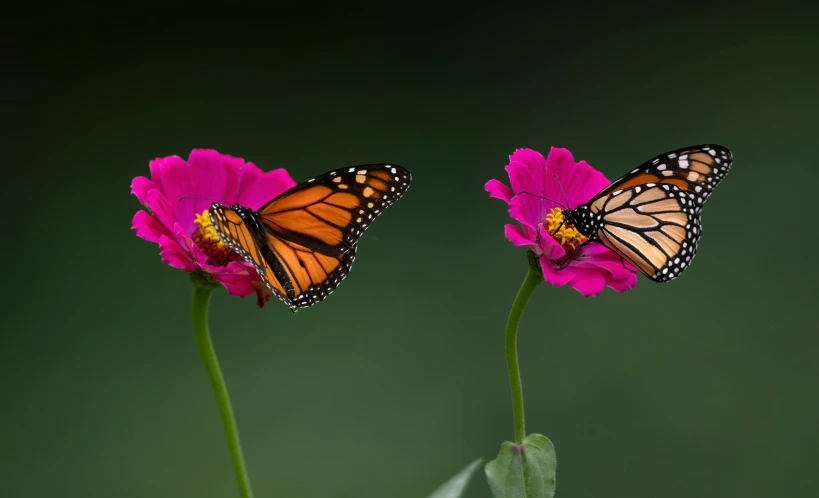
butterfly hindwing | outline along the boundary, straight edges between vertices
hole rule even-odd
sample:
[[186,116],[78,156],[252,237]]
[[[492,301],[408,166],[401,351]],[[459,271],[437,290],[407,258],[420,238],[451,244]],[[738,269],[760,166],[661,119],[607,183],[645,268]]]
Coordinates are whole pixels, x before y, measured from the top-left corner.
[[331,294],[341,282],[348,275],[356,256],[356,245],[352,246],[345,253],[332,256],[323,255],[298,244],[283,240],[272,234],[268,234],[268,246],[277,259],[281,263],[292,286],[292,291],[287,294],[292,303],[291,307],[298,308],[308,307],[323,300]]
[[696,201],[697,197],[694,193],[688,192],[675,185],[661,184],[646,184],[619,190],[598,199],[591,206],[592,214],[601,216],[596,234],[601,242],[655,281],[662,282],[674,279],[688,266],[694,256],[701,233],[700,208]]

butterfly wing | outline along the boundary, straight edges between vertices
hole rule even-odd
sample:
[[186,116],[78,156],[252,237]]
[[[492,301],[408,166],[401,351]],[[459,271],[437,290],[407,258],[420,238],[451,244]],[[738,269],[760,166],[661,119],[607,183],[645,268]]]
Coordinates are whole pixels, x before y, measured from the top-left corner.
[[617,190],[610,194],[603,195],[589,206],[594,216],[601,216],[597,232],[598,239],[610,249],[642,271],[646,275],[656,281],[663,282],[676,278],[690,263],[695,254],[701,233],[699,197],[693,192],[688,192],[674,184],[653,184],[649,183]]
[[341,254],[331,256],[325,255],[298,244],[280,238],[272,233],[267,233],[267,246],[276,262],[281,265],[287,285],[289,302],[285,301],[294,311],[299,308],[306,308],[323,300],[330,295],[348,274],[355,259],[357,247],[354,245]]
[[299,251],[310,251],[327,256],[338,256],[352,249],[363,232],[386,208],[405,194],[411,182],[411,175],[407,170],[397,165],[371,164],[335,170],[298,185],[285,192],[260,209],[259,214],[267,230],[281,240],[290,244]]
[[732,154],[728,149],[719,145],[705,144],[682,148],[658,156],[646,162],[614,182],[598,194],[595,198],[601,198],[616,191],[630,188],[638,185],[655,184],[675,185],[681,189],[695,194],[697,204],[702,205],[713,190],[725,176],[731,167],[732,163]]
[[283,268],[292,309],[308,307],[326,298],[348,274],[354,261],[359,237],[380,214],[406,192],[411,181],[411,174],[401,166],[384,164],[371,164],[335,170],[298,185],[285,192],[261,208],[258,213],[266,232],[266,245]]
[[276,297],[286,303],[292,309],[294,305],[288,295],[292,293],[292,288],[286,278],[286,273],[280,262],[274,257],[269,247],[263,242],[265,235],[256,228],[245,223],[241,215],[232,209],[219,203],[214,203],[209,210],[211,222],[217,234],[226,245],[235,251],[244,259],[252,264],[263,281]]

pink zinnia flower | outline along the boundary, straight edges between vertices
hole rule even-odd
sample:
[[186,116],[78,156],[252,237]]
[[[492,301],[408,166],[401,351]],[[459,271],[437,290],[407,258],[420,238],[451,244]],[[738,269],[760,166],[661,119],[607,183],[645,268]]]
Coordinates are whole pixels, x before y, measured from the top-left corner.
[[245,297],[256,291],[258,307],[262,307],[269,298],[270,293],[251,264],[244,262],[241,257],[222,243],[211,225],[207,210],[214,201],[241,205],[255,210],[296,184],[285,169],[278,169],[265,173],[252,163],[208,149],[193,149],[187,161],[175,155],[150,161],[151,178],[136,177],[131,184],[131,191],[147,210],[138,211],[131,222],[137,236],[159,244],[161,259],[170,266],[190,272],[203,271],[222,284],[231,295]]
[[[516,150],[506,168],[513,189],[494,179],[486,183],[485,189],[491,196],[507,202],[509,206],[509,213],[520,225],[509,224],[505,225],[505,235],[515,246],[526,246],[537,255],[546,282],[558,286],[569,285],[585,296],[593,296],[601,293],[607,285],[620,293],[635,286],[638,277],[626,268],[620,257],[600,243],[588,243],[565,269],[558,270],[586,238],[572,226],[563,225],[557,232],[553,233],[564,221],[561,208],[554,207],[555,203],[538,197],[563,201],[563,196],[556,175],[564,187],[569,209],[587,202],[610,183],[605,176],[584,161],[575,162],[571,153],[566,149],[552,147],[546,160],[540,153],[530,149]],[[535,195],[521,194],[527,192]]]

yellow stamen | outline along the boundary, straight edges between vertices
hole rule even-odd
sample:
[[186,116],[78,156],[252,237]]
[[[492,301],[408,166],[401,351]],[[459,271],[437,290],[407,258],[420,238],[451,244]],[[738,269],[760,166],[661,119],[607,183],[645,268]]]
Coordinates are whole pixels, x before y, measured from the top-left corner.
[[199,229],[199,234],[202,240],[216,247],[218,250],[223,251],[228,250],[217,234],[212,224],[207,209],[201,214],[195,214],[195,222]]
[[[552,208],[546,217],[545,226],[548,232],[552,234],[553,238],[566,248],[573,250],[577,248],[586,238],[576,229],[571,225],[564,224],[564,216],[561,208]],[[560,226],[559,230],[556,229]]]

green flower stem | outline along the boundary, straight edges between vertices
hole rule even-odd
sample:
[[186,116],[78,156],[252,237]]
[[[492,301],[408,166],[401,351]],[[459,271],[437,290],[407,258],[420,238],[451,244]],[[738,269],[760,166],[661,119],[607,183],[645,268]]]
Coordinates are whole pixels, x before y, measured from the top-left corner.
[[528,272],[514,301],[510,311],[506,329],[505,349],[512,394],[515,436],[516,443],[521,444],[526,436],[525,431],[524,404],[522,384],[517,351],[517,330],[521,317],[530,297],[539,283],[543,282],[543,276],[538,264],[537,256],[529,250],[528,255]]
[[211,383],[220,412],[240,492],[241,498],[252,498],[253,494],[240,443],[239,435],[227,389],[210,336],[207,313],[211,294],[218,285],[207,276],[199,273],[191,273],[193,285],[192,316],[194,336],[203,362]]

